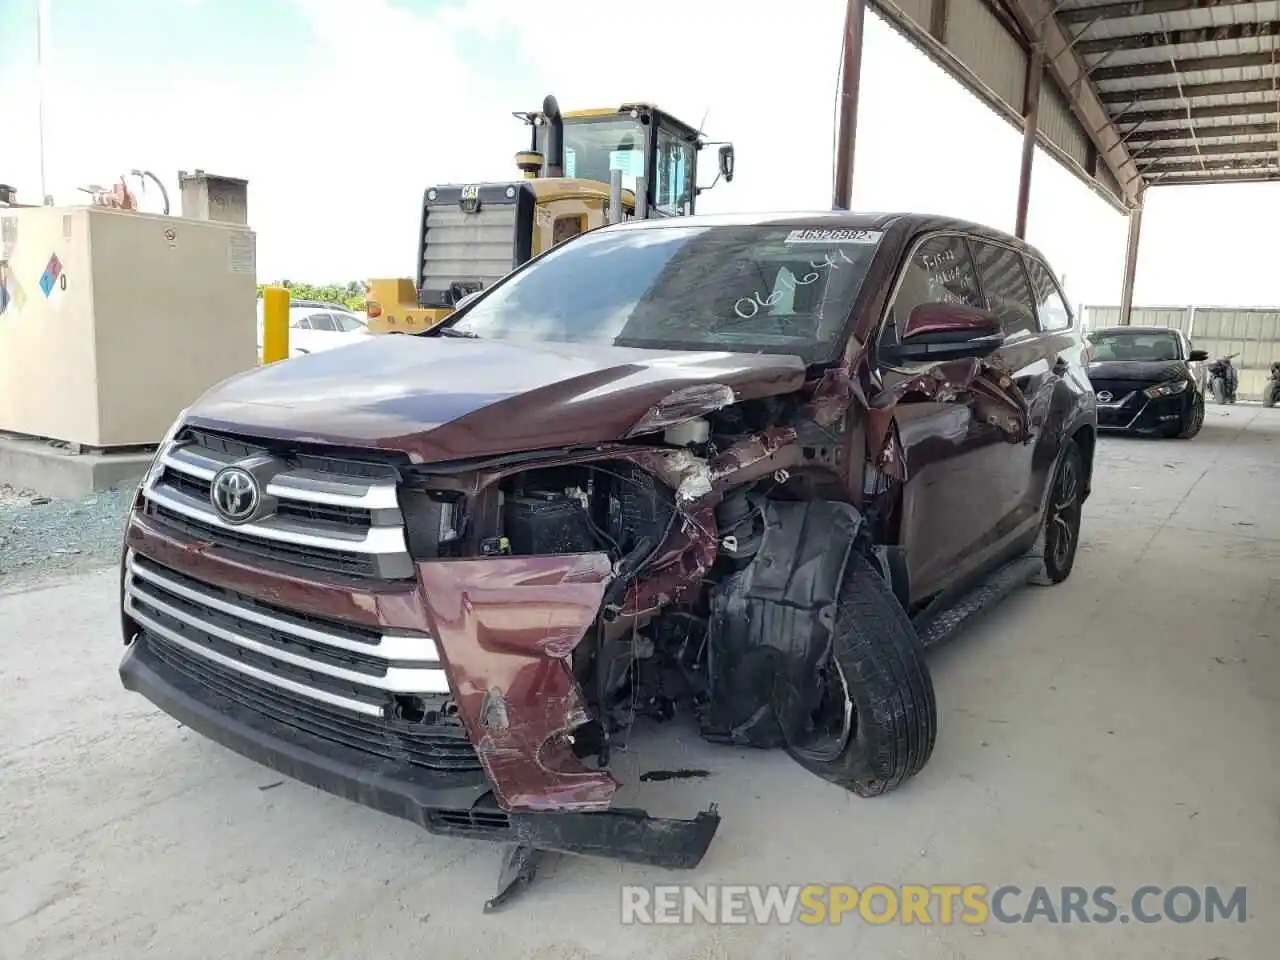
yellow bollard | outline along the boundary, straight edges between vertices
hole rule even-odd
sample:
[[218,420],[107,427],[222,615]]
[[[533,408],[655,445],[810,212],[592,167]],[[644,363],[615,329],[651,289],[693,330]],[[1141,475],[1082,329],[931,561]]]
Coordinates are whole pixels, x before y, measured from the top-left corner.
[[289,358],[289,311],[290,297],[289,290],[283,287],[269,287],[263,290],[263,363],[267,364]]

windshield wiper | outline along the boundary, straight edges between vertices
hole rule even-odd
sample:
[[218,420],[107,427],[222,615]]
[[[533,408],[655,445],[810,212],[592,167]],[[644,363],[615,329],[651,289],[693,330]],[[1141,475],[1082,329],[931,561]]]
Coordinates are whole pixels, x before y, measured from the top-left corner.
[[438,335],[444,337],[480,339],[479,335],[468,331],[462,330],[453,327],[439,328]]

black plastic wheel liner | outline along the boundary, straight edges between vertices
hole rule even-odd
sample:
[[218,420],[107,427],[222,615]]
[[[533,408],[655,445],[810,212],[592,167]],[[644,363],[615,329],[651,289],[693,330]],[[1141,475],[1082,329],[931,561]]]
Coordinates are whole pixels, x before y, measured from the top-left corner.
[[709,698],[701,714],[702,735],[708,740],[764,748],[781,746],[801,728],[816,707],[821,688],[814,682],[818,666],[829,651],[837,601],[848,555],[864,522],[853,505],[829,501],[787,502],[770,500],[764,504],[765,526],[763,542],[751,565],[721,582],[711,593],[708,645]]

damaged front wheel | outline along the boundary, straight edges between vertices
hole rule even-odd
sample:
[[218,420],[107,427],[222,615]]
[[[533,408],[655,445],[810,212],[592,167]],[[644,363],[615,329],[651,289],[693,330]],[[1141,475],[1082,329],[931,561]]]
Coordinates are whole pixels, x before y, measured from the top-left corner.
[[788,752],[808,771],[865,797],[876,796],[895,789],[925,766],[931,755],[937,733],[937,714],[934,690],[923,647],[891,588],[864,556],[850,554],[838,603],[830,653],[817,673],[822,687],[817,705],[804,728],[793,732],[787,745]]

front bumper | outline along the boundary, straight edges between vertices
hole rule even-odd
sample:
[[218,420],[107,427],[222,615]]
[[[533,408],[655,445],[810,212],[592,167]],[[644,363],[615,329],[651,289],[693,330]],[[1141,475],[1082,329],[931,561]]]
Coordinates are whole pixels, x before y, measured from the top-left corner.
[[519,844],[544,850],[606,857],[635,863],[673,868],[692,868],[702,860],[720,823],[714,808],[690,820],[654,819],[639,811],[618,809],[589,813],[520,813],[503,811],[494,799],[490,782],[484,772],[435,770],[388,760],[327,740],[255,712],[177,670],[149,648],[145,633],[138,635],[128,648],[118,671],[125,688],[140,694],[187,727],[245,757],[299,781],[354,802],[418,824],[432,833]]
[[1184,421],[1190,406],[1194,401],[1194,391],[1188,390],[1180,394],[1148,400],[1140,391],[1136,391],[1117,403],[1106,404],[1099,402],[1097,406],[1098,428],[1102,430],[1148,433],[1164,431]]

